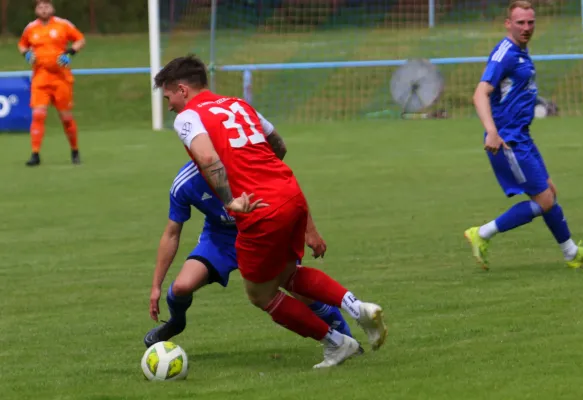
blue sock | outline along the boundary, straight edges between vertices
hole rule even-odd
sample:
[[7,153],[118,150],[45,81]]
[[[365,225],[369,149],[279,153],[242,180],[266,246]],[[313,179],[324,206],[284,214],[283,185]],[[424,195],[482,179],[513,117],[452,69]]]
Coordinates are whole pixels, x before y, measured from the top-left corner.
[[186,323],[186,313],[187,309],[191,306],[193,298],[192,294],[185,296],[176,296],[173,292],[173,286],[174,282],[173,281],[168,290],[166,298],[172,320],[179,323]]
[[552,233],[556,240],[559,244],[563,243],[570,239],[571,235],[565,218],[561,206],[556,202],[551,209],[543,214],[543,218],[547,226]]
[[340,311],[337,307],[330,306],[320,302],[315,302],[309,305],[310,309],[321,319],[325,322],[332,328],[345,335],[352,337],[350,329],[348,324],[344,318]]
[[514,205],[503,214],[498,217],[495,222],[499,232],[505,232],[526,224],[532,221],[536,217],[542,215],[542,208],[535,202],[530,200],[518,203]]

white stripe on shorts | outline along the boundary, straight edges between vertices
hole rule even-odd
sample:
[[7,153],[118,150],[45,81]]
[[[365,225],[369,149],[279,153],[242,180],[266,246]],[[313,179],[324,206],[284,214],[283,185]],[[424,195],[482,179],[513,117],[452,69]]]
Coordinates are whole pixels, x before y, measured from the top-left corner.
[[512,172],[517,183],[521,184],[527,182],[527,180],[520,166],[512,149],[503,149],[504,155],[506,159],[510,166]]

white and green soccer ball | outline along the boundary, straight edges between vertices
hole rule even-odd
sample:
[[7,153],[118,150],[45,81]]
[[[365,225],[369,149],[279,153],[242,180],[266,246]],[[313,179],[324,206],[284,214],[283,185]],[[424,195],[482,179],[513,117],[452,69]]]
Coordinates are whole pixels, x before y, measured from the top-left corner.
[[144,354],[141,361],[141,367],[146,378],[151,381],[156,380],[178,380],[185,379],[188,373],[188,361],[186,352],[179,346],[171,342],[166,341],[157,343],[148,348]]

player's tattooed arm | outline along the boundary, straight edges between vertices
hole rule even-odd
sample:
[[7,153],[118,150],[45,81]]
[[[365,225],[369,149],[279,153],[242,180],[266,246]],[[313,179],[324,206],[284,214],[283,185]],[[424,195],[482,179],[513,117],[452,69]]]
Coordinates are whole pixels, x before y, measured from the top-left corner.
[[272,133],[267,136],[267,140],[276,156],[281,160],[286,156],[287,150],[285,143],[282,137],[274,130]]
[[223,203],[227,206],[233,199],[228,180],[226,170],[209,137],[208,134],[199,134],[192,139],[189,146],[190,152],[198,166],[201,173]]
[[224,166],[217,154],[215,159],[206,165],[200,165],[200,168],[203,175],[214,190],[217,195],[226,206],[233,200],[233,196],[229,184],[226,171]]

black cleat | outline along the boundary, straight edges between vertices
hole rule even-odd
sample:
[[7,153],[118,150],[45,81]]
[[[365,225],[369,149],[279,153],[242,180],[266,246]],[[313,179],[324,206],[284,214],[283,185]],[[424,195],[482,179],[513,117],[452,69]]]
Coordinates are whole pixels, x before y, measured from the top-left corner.
[[181,333],[185,328],[186,323],[180,323],[176,322],[171,319],[170,321],[161,321],[165,323],[160,326],[154,328],[148,332],[144,338],[144,343],[148,348],[156,343],[164,341],[169,341],[173,337]]
[[31,155],[30,159],[26,162],[26,166],[32,167],[30,166],[36,166],[40,165],[40,158],[39,153],[34,153],[34,151]]
[[77,165],[81,164],[81,162],[79,152],[78,150],[72,150],[71,153],[71,160],[73,164]]

